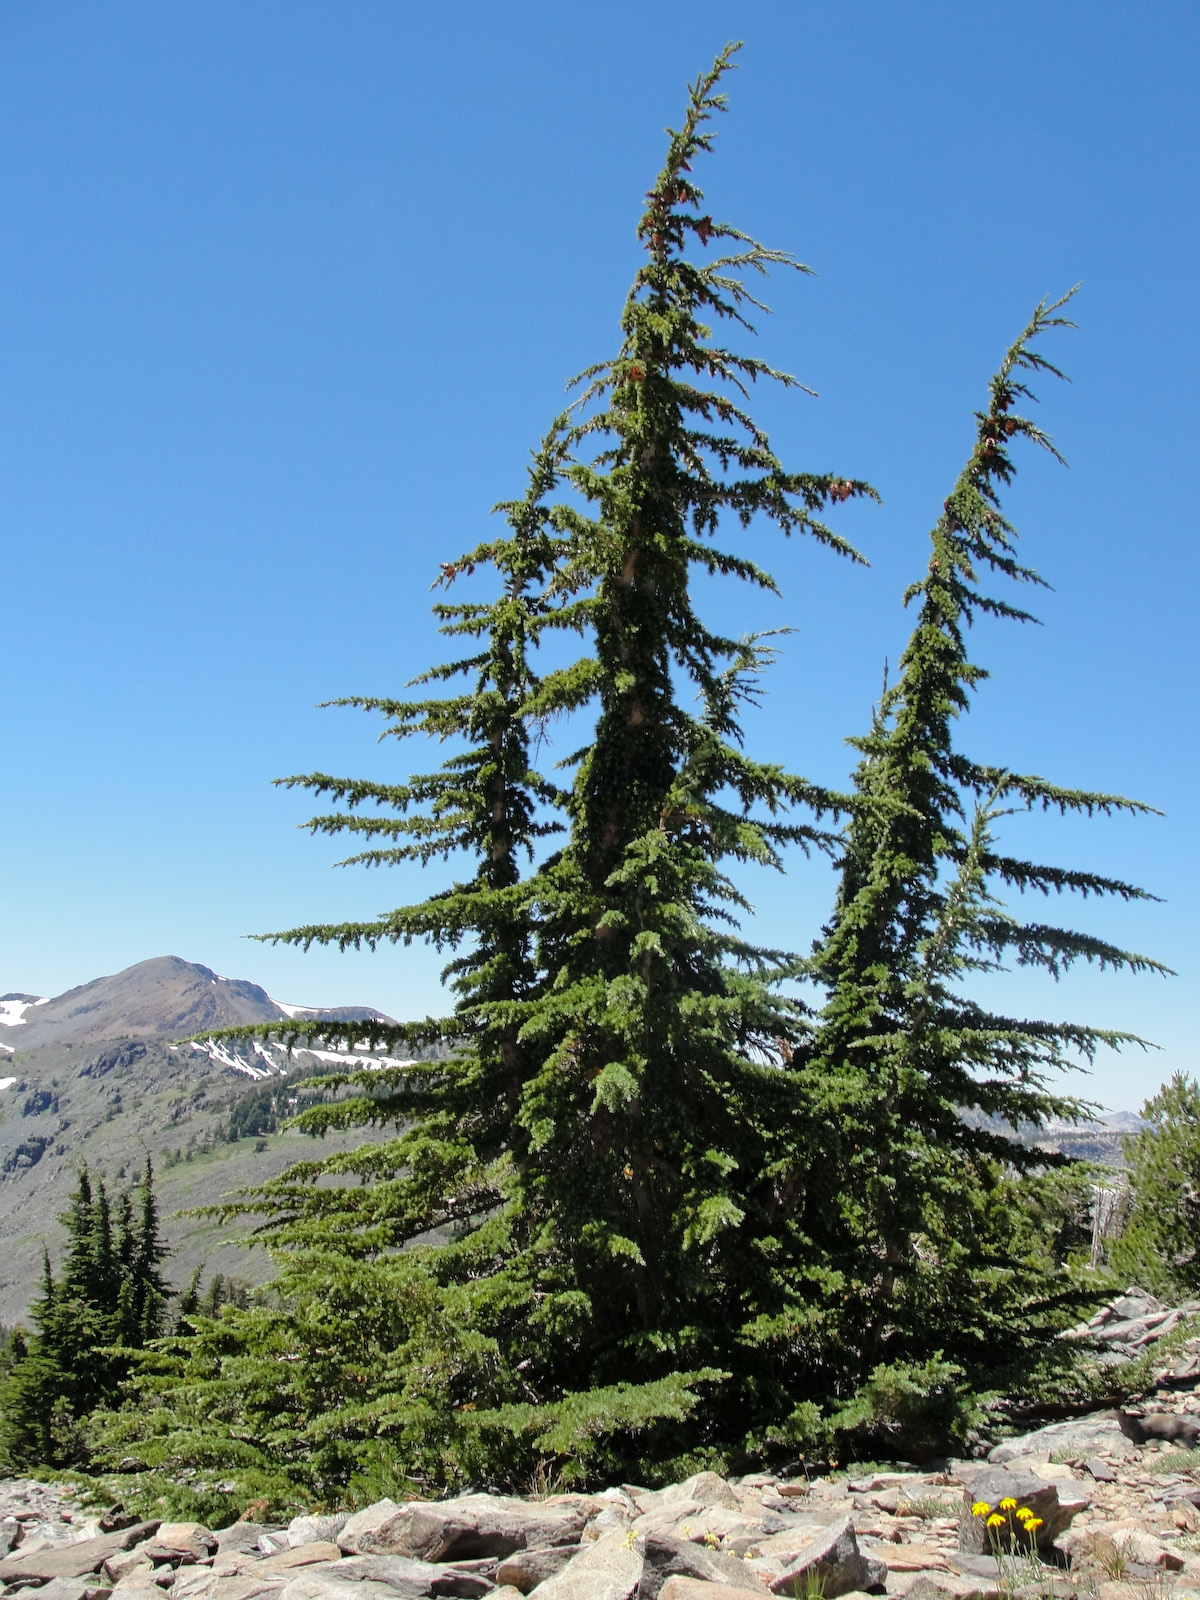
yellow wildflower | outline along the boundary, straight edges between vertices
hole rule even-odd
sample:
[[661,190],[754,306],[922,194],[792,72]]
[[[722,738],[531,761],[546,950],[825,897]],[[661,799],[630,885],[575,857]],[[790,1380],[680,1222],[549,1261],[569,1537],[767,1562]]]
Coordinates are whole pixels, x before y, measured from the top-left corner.
[[992,1527],[999,1527],[1004,1526],[1006,1522],[1006,1518],[998,1513],[992,1513],[987,1520],[987,1526]]
[[1006,1497],[999,1502],[999,1509],[1002,1511],[1010,1511],[1016,1509],[1018,1503],[1016,1499],[1012,1497]]
[[1043,1524],[1043,1519],[1039,1518],[1035,1516],[1031,1516],[1025,1521],[1024,1525],[1027,1531],[1032,1532]]
[[991,1506],[987,1502],[979,1501],[972,1505],[971,1510],[973,1516],[983,1516],[989,1514],[991,1510]]

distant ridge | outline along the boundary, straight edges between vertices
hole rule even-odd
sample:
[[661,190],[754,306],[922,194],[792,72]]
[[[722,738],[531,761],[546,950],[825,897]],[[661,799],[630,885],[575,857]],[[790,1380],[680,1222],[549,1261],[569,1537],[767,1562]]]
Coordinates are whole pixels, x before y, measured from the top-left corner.
[[206,1031],[238,1026],[311,1019],[364,1020],[376,1017],[392,1020],[372,1007],[312,1008],[278,1004],[258,985],[245,980],[223,978],[208,967],[173,956],[163,956],[140,962],[114,975],[97,979],[49,999],[14,992],[0,998],[0,1050],[26,1052],[47,1045],[85,1044],[124,1037],[181,1039]]

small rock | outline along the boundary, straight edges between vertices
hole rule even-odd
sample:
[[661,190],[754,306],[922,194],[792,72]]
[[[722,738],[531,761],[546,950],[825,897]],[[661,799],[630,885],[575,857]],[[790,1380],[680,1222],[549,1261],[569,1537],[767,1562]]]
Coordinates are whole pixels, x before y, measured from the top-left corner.
[[1097,1457],[1093,1457],[1086,1460],[1084,1464],[1086,1470],[1095,1481],[1103,1483],[1113,1483],[1117,1482],[1117,1476],[1110,1466],[1103,1460]]
[[973,1576],[951,1572],[922,1573],[906,1591],[906,1600],[1001,1600],[1002,1590],[998,1579],[987,1580]]
[[817,1534],[769,1586],[775,1594],[792,1597],[811,1584],[819,1584],[821,1594],[829,1600],[858,1589],[867,1590],[883,1584],[886,1578],[887,1566],[883,1561],[860,1552],[851,1518],[845,1516]]
[[98,1523],[99,1532],[106,1533],[119,1531],[136,1524],[140,1519],[135,1515],[126,1511],[123,1504],[117,1503],[110,1507],[99,1516]]
[[106,1559],[102,1565],[101,1571],[112,1583],[116,1583],[126,1576],[136,1571],[152,1572],[153,1564],[140,1547],[136,1547],[132,1550],[118,1553]]
[[349,1520],[349,1513],[339,1513],[334,1515],[308,1515],[295,1517],[287,1527],[287,1538],[289,1546],[298,1547],[317,1541],[335,1541]]
[[565,1545],[518,1551],[502,1560],[497,1570],[496,1581],[500,1586],[514,1588],[524,1595],[558,1572],[581,1551],[581,1545]]
[[653,1531],[644,1540],[642,1571],[637,1591],[637,1600],[657,1600],[669,1578],[679,1576],[707,1583],[756,1591],[762,1600],[766,1590],[756,1576],[738,1556]]
[[164,1522],[159,1525],[156,1537],[158,1543],[183,1550],[189,1549],[196,1545],[202,1545],[215,1553],[218,1543],[213,1534],[203,1525],[197,1522]]
[[760,1586],[744,1589],[734,1588],[682,1575],[672,1575],[666,1581],[660,1593],[660,1600],[762,1600],[763,1590]]
[[287,1547],[256,1564],[259,1572],[276,1572],[290,1570],[322,1562],[336,1562],[342,1560],[342,1553],[337,1545],[327,1539]]

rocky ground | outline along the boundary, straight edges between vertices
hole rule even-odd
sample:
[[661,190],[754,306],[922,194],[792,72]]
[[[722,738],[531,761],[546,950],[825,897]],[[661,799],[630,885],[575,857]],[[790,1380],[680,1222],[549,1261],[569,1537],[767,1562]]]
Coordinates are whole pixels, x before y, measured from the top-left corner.
[[594,1493],[523,1499],[478,1493],[436,1502],[383,1500],[353,1514],[299,1517],[285,1527],[242,1521],[215,1532],[195,1523],[139,1522],[116,1506],[101,1514],[85,1509],[67,1486],[9,1480],[0,1486],[0,1581],[5,1595],[36,1587],[39,1600],[314,1600],[697,1600],[833,1600],[867,1594],[936,1600],[1200,1600],[1200,1338],[1179,1338],[1182,1316],[1131,1290],[1075,1334],[1126,1362],[1175,1331],[1148,1404],[1056,1423],[1006,1440],[981,1459],[786,1479],[764,1474],[728,1481],[707,1472],[657,1492],[626,1484]]

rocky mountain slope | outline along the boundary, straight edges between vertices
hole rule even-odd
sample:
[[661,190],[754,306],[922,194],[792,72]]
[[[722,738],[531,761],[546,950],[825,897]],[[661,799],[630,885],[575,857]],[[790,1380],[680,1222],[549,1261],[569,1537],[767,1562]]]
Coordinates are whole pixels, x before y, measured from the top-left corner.
[[289,1017],[368,1017],[382,1014],[369,1007],[321,1009],[284,1005],[273,1000],[260,986],[246,981],[221,977],[208,968],[170,955],[141,962],[115,975],[101,978],[50,999],[15,993],[0,997],[0,1053],[28,1052],[52,1044],[80,1045],[125,1037],[179,1039],[206,1031],[285,1020]]
[[[83,1160],[112,1186],[136,1177],[148,1152],[154,1159],[169,1241],[175,1253],[168,1272],[181,1287],[197,1265],[256,1282],[270,1272],[265,1251],[240,1249],[235,1240],[248,1229],[173,1216],[180,1209],[210,1204],[236,1189],[269,1178],[309,1151],[300,1135],[284,1131],[228,1142],[230,1112],[255,1084],[337,1061],[333,1052],[298,1052],[290,1058],[280,1047],[182,1042],[203,1030],[313,1016],[365,1017],[383,1014],[366,1007],[328,1011],[280,1004],[256,984],[219,977],[207,967],[163,956],[48,999],[17,992],[0,998],[0,1320],[10,1325],[21,1318],[37,1289],[44,1245],[55,1259],[61,1239],[58,1221]],[[354,1133],[329,1138],[324,1149],[345,1148],[373,1135]]]

